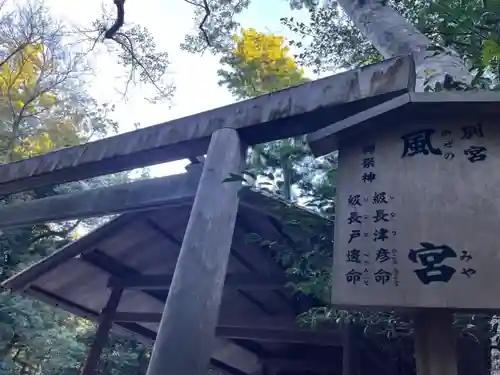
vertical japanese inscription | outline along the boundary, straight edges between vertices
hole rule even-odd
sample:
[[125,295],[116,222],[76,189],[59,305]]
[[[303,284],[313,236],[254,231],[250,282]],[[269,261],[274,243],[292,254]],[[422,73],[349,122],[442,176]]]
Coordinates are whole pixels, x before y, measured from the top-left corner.
[[[368,249],[363,249],[360,241],[363,237],[367,237],[368,233],[363,232],[363,223],[368,216],[362,214],[357,210],[362,210],[363,206],[366,202],[366,197],[362,197],[361,194],[348,194],[347,203],[350,211],[346,220],[349,227],[349,236],[347,242],[348,246],[345,261],[351,265],[345,275],[346,282],[353,285],[359,284],[368,286],[370,279],[369,269],[370,261],[370,255]],[[360,164],[362,170],[361,179],[363,183],[372,183],[376,178],[376,174],[373,170],[375,167],[375,144],[370,144],[362,147],[362,158]]]
[[363,174],[362,172],[361,180],[365,183],[372,183],[376,179],[377,175],[372,169],[375,168],[375,159],[374,155],[375,151],[375,144],[373,143],[363,146],[362,151],[363,157],[361,161],[361,165],[363,169]]
[[351,227],[353,227],[350,232],[348,242],[349,247],[346,254],[346,262],[352,264],[353,267],[345,274],[346,282],[355,285],[365,281],[364,274],[358,267],[363,263],[361,250],[357,248],[355,244],[357,239],[361,236],[362,221],[363,217],[357,210],[362,207],[362,200],[360,194],[349,194],[348,199],[348,205],[351,210],[347,218],[347,224]]
[[387,208],[394,197],[388,194],[384,191],[374,191],[371,201],[375,211],[371,217],[373,223],[376,224],[373,236],[375,259],[377,266],[373,276],[375,283],[382,285],[388,285],[392,284],[398,287],[399,283],[396,278],[399,273],[397,266],[397,253],[396,249],[391,249],[386,244],[396,235],[396,231],[391,228],[391,222],[396,218],[396,213]]
[[[390,221],[395,219],[396,213],[391,211],[387,206],[394,197],[383,191],[372,191],[371,195],[349,194],[347,200],[350,211],[346,219],[349,229],[347,242],[348,246],[345,261],[351,265],[345,275],[346,282],[355,285],[363,285],[368,286],[372,282],[379,285],[388,285],[392,283],[399,286],[397,264],[397,250],[384,247],[384,244],[396,235],[396,231],[391,229]],[[360,164],[362,184],[371,184],[378,178],[376,155],[376,147],[373,142],[362,147]],[[363,231],[363,224],[371,221],[375,225],[373,231]],[[368,241],[361,241],[364,237]]]

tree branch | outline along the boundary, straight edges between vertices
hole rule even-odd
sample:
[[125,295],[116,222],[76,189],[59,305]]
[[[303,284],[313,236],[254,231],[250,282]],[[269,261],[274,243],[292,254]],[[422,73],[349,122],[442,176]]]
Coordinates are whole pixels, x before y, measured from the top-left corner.
[[[131,39],[126,34],[122,33],[115,33],[115,36],[111,39],[121,45],[124,50],[128,53],[134,63],[141,68],[144,74],[150,82],[157,90],[162,96],[167,94],[164,89],[161,88],[156,82],[156,81],[149,71],[140,60],[137,56],[134,51],[134,47]],[[133,71],[134,67],[132,66],[131,74],[131,78],[129,80],[127,84],[131,81],[133,75]],[[120,39],[119,37],[126,39],[127,43]]]
[[12,51],[9,55],[5,57],[3,61],[0,62],[0,68],[5,64],[19,52],[24,49],[27,45],[27,43],[22,43]]
[[203,8],[205,12],[204,16],[201,22],[198,27],[202,34],[208,46],[212,46],[211,45],[210,39],[204,27],[211,13],[211,10],[208,4],[207,0],[202,0],[202,4],[199,4],[191,0],[183,0],[192,5]]
[[120,28],[124,25],[124,6],[125,0],[114,0],[114,4],[116,5],[117,11],[117,17],[113,25],[105,32],[104,37],[104,38],[109,39],[113,39],[116,34]]

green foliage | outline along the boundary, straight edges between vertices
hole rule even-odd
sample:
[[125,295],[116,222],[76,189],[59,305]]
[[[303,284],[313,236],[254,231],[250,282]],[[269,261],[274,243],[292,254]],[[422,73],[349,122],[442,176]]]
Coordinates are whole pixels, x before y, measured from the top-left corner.
[[500,59],[500,47],[497,41],[490,39],[489,39],[484,42],[483,47],[482,61],[484,65],[489,65],[496,60]]
[[232,48],[233,41],[232,38],[236,33],[239,27],[239,23],[235,19],[238,14],[248,8],[251,0],[243,0],[235,2],[229,1],[218,1],[210,3],[209,12],[209,16],[203,0],[196,0],[192,2],[195,17],[193,17],[196,28],[192,33],[186,35],[184,43],[181,44],[181,48],[192,53],[200,53],[208,49],[214,53],[228,53]]
[[118,34],[115,38],[121,48],[117,48],[119,64],[126,68],[130,69],[130,76],[127,85],[131,82],[145,83],[151,85],[155,88],[156,94],[151,97],[145,98],[154,103],[171,99],[175,89],[172,83],[166,79],[167,70],[170,63],[168,53],[157,50],[156,43],[147,28],[136,25]]
[[[309,24],[296,20],[292,17],[281,17],[281,22],[291,30],[299,35],[299,41],[293,44],[300,49],[297,55],[299,63],[312,68],[315,73],[327,71],[335,71],[342,68],[351,69],[361,65],[373,63],[383,60],[383,58],[340,9],[336,1],[330,1],[323,7],[314,8],[309,10],[310,20]],[[310,39],[309,43],[304,42]]]
[[[215,54],[221,53],[224,54],[232,50],[233,44],[233,38],[237,33],[240,27],[240,23],[237,20],[238,15],[245,11],[251,3],[251,0],[231,1],[224,0],[220,1],[207,2],[203,0],[188,1],[193,7],[194,16],[193,18],[195,27],[192,32],[186,35],[184,43],[181,44],[181,48],[192,53],[201,53],[207,50]],[[317,0],[289,0],[290,9],[311,9],[317,6]]]
[[[259,245],[271,254],[277,262],[281,264],[286,270],[289,281],[289,286],[295,291],[313,297],[321,304],[325,304],[329,299],[331,283],[331,271],[333,240],[333,221],[315,211],[309,210],[298,204],[294,203],[280,195],[272,192],[261,182],[257,188],[251,188],[251,181],[242,188],[243,192],[248,189],[256,190],[265,195],[273,197],[276,201],[281,203],[266,208],[278,219],[280,226],[280,232],[284,240],[280,242],[261,237],[258,233],[251,233],[247,235],[247,242]],[[263,177],[272,181],[275,179],[272,173],[266,173]],[[244,172],[241,177],[244,181],[248,172]],[[298,207],[302,211],[297,211]]]

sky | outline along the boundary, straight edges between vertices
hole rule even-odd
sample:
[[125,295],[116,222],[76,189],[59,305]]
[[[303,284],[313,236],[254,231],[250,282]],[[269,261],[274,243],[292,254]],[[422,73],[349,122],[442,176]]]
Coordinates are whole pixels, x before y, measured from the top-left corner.
[[[131,88],[125,101],[117,90],[123,89],[123,82],[117,78],[118,66],[112,56],[104,51],[100,52],[92,64],[96,75],[92,77],[90,94],[102,102],[113,103],[117,106],[113,117],[120,124],[120,133],[134,129],[134,124],[139,123],[142,128],[229,104],[235,101],[225,87],[219,86],[216,72],[219,68],[218,58],[207,53],[203,55],[191,54],[180,49],[180,45],[187,33],[193,29],[193,6],[182,0],[126,0],[126,21],[147,26],[154,37],[159,49],[168,52],[171,63],[168,77],[177,88],[171,106],[164,103],[152,104],[143,99],[147,94],[147,89],[143,87]],[[293,15],[297,19],[307,20],[307,11],[291,11],[286,0],[253,0],[250,6],[238,19],[243,27],[253,27],[259,31],[270,31],[292,39],[295,35],[280,23],[280,17]],[[72,25],[88,25],[102,13],[103,4],[110,4],[113,0],[91,0],[79,1],[57,0],[45,0],[45,4],[50,8],[55,17]],[[151,172],[156,176],[183,172],[187,161],[180,161],[154,167]]]

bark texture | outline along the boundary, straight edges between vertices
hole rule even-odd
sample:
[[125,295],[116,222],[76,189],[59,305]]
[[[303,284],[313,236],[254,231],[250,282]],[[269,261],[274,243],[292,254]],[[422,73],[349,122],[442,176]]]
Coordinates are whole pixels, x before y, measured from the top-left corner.
[[432,42],[401,15],[398,11],[391,7],[383,4],[380,0],[338,0],[344,11],[359,29],[370,41],[379,52],[386,58],[403,55],[412,54],[415,60],[417,77],[416,91],[423,91],[426,79],[432,87],[436,82],[443,82],[446,73],[456,81],[470,84],[472,78],[465,63],[455,51],[449,50],[433,56],[437,51],[428,51],[427,48]]

